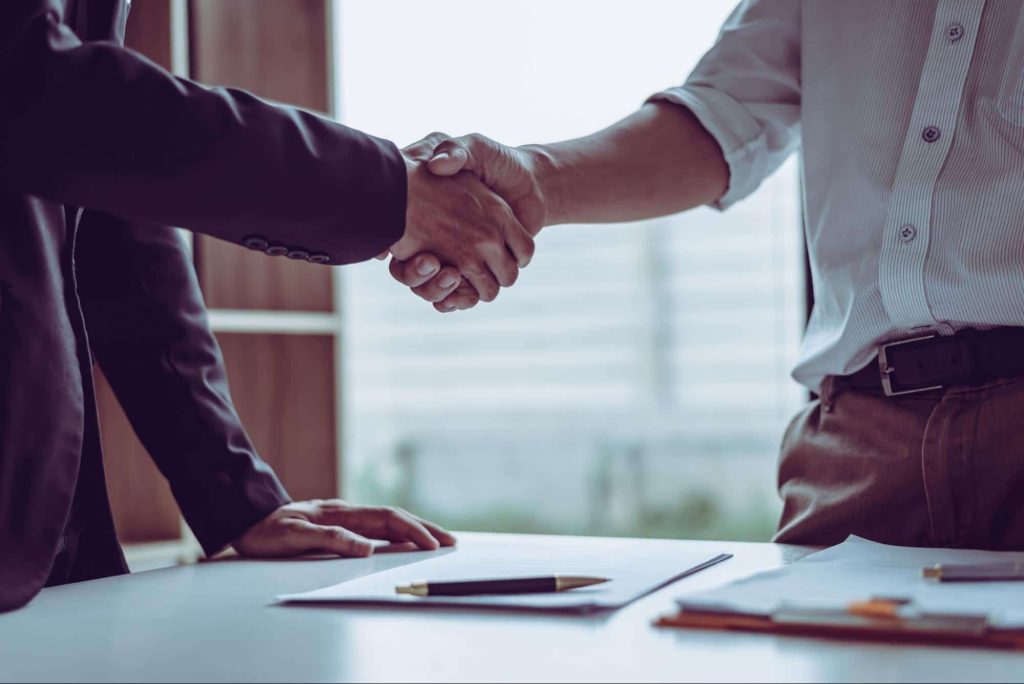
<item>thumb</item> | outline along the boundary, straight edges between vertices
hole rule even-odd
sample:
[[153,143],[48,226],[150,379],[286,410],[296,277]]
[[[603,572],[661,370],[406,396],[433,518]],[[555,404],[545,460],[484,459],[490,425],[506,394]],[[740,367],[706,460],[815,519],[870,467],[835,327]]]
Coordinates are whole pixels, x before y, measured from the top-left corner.
[[342,557],[366,557],[371,555],[373,551],[373,545],[369,540],[342,527],[337,526],[319,525],[307,522],[298,528],[301,539],[307,550],[317,549],[335,553]]
[[453,176],[465,169],[471,160],[469,152],[458,140],[447,140],[436,147],[428,163],[428,170],[435,175],[442,176]]

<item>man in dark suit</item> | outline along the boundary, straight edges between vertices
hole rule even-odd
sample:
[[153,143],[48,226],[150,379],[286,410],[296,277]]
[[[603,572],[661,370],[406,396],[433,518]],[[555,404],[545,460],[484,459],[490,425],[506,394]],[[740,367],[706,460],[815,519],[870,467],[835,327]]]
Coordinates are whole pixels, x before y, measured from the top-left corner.
[[126,0],[2,0],[0,10],[0,611],[23,606],[45,585],[105,576],[126,571],[107,504],[91,372],[93,357],[102,366],[138,434],[169,481],[185,517],[208,554],[231,544],[244,555],[281,555],[322,548],[344,555],[366,555],[373,549],[365,537],[414,542],[423,549],[454,543],[446,531],[400,510],[356,507],[339,501],[292,503],[270,469],[259,460],[230,401],[219,349],[211,333],[188,254],[172,225],[199,231],[270,255],[322,264],[346,264],[389,251],[404,259],[426,250],[441,258],[419,257],[422,290],[437,299],[456,289],[462,272],[486,300],[511,283],[532,252],[532,241],[506,204],[471,176],[436,179],[391,144],[296,109],[271,105],[243,92],[206,88],[176,77],[122,47]]

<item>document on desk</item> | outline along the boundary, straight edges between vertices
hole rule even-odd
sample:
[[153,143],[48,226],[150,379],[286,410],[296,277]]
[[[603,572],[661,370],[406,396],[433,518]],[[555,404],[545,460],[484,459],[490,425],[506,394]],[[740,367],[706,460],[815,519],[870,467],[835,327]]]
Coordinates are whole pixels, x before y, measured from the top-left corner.
[[[426,559],[303,594],[278,596],[281,603],[378,604],[418,606],[456,606],[584,612],[619,608],[670,583],[727,559],[730,555],[694,551],[676,542],[661,540],[594,539],[544,537],[538,538],[522,535],[510,535],[499,541],[477,542],[470,545],[423,554]],[[396,593],[396,586],[422,580],[442,581],[546,575],[552,574],[602,576],[612,580],[605,584],[555,593],[445,597],[416,597]]]
[[842,609],[854,602],[876,599],[906,602],[922,614],[955,617],[974,616],[986,618],[989,627],[1001,629],[1024,629],[1024,581],[998,581],[967,583],[942,583],[922,578],[922,568],[944,564],[974,564],[1000,562],[1024,562],[1024,553],[900,547],[886,545],[851,536],[844,543],[809,556],[782,569],[758,574],[713,590],[684,597],[677,601],[683,610],[768,617],[786,611]]

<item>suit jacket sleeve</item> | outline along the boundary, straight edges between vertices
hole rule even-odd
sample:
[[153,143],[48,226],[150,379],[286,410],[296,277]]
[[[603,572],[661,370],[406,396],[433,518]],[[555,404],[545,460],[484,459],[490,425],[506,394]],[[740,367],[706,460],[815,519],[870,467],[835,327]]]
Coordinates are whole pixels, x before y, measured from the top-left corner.
[[83,41],[69,25],[69,0],[1,0],[0,5],[0,182],[8,188],[66,204],[99,210],[135,221],[180,226],[241,244],[254,235],[290,247],[326,255],[325,263],[338,264],[364,260],[381,252],[401,238],[405,224],[406,170],[401,154],[393,144],[296,108],[273,105],[238,90],[207,88],[172,75],[150,61],[112,41]]
[[216,552],[289,499],[270,468],[259,459],[232,405],[219,347],[208,325],[206,312],[186,247],[176,229],[153,225],[139,226],[100,213],[86,212],[82,218],[76,251],[78,285],[92,349],[135,430],[171,486],[185,518],[208,554]]

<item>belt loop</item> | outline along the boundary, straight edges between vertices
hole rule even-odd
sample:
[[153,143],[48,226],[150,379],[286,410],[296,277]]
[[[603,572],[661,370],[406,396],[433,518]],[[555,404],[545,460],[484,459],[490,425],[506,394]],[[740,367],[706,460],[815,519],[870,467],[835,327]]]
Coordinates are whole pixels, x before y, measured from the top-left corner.
[[821,405],[824,412],[831,413],[834,408],[835,382],[835,376],[830,375],[825,377],[821,384],[820,391]]

